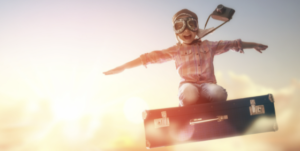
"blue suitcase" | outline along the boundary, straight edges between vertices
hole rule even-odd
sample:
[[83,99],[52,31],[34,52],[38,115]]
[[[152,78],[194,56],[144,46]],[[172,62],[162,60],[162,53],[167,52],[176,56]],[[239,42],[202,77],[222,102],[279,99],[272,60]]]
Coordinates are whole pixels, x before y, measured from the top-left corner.
[[201,141],[222,138],[242,135],[274,131],[278,130],[276,119],[274,104],[274,100],[272,94],[266,95],[232,100],[230,100],[223,102],[199,104],[190,106],[169,108],[151,110],[147,110],[143,112],[146,141],[146,146],[148,149],[157,147],[168,146],[183,143]]

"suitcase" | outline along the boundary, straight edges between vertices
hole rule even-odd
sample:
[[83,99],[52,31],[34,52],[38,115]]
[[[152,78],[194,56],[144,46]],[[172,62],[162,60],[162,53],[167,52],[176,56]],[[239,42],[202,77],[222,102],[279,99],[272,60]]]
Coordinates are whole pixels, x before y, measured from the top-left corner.
[[189,106],[168,108],[151,110],[145,110],[143,114],[146,142],[146,148],[150,149],[151,148],[174,145],[183,143],[200,141],[216,139],[235,136],[258,133],[273,131],[278,130],[276,119],[274,104],[274,100],[272,94],[267,95],[245,98],[213,103],[200,104]]

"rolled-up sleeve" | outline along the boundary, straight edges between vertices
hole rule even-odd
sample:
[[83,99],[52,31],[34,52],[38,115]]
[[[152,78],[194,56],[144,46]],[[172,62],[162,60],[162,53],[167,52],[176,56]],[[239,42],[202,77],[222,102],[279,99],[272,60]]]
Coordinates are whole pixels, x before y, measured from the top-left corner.
[[173,55],[172,51],[173,53],[172,48],[173,47],[166,49],[162,50],[158,50],[147,53],[141,55],[140,57],[142,61],[142,63],[146,68],[148,64],[161,63],[168,61],[173,60],[174,53]]
[[216,42],[212,42],[210,43],[212,50],[212,52],[213,50],[215,55],[216,55],[224,53],[230,50],[234,50],[234,51],[243,53],[242,43],[241,39],[236,39],[238,40],[228,41],[223,41],[223,40]]

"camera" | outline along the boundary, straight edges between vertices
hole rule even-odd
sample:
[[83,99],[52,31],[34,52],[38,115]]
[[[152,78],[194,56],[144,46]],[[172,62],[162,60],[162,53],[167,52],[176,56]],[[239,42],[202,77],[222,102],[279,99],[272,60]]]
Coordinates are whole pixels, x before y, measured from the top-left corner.
[[221,4],[219,5],[218,5],[216,9],[215,9],[211,15],[212,18],[217,20],[224,21],[229,21],[232,17],[235,12],[235,10],[231,8],[226,7]]
[[219,4],[215,10],[214,10],[212,14],[210,14],[205,24],[204,29],[205,29],[208,22],[211,16],[214,19],[222,21],[224,21],[224,23],[223,23],[217,27],[212,29],[212,30],[209,31],[200,36],[200,38],[202,38],[209,34],[210,33],[211,33],[217,29],[222,26],[230,20],[231,20],[233,15],[235,12],[235,10],[231,8],[226,7],[221,4],[220,5]]

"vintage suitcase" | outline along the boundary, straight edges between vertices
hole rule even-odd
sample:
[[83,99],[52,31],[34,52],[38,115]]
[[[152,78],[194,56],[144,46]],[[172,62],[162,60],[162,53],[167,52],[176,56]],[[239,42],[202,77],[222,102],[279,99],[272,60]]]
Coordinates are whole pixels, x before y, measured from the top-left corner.
[[148,149],[156,147],[166,146],[183,143],[208,140],[228,137],[242,135],[266,132],[271,131],[275,131],[278,129],[276,119],[274,104],[274,100],[272,94],[267,95],[231,100],[223,102],[200,104],[190,106],[169,108],[162,109],[148,110],[144,111],[143,113],[146,141],[146,146]]

